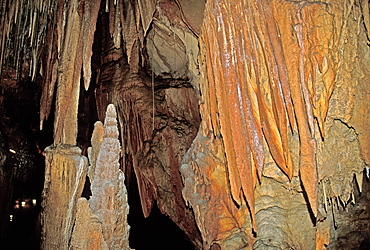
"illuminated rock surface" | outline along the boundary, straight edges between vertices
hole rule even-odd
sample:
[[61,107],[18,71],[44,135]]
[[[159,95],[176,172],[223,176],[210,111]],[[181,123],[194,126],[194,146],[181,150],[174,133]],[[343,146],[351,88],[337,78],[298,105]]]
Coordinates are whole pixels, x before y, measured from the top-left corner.
[[[129,232],[129,227],[127,223],[127,216],[129,209],[127,198],[127,191],[124,182],[124,175],[120,168],[119,162],[121,147],[118,139],[117,114],[114,106],[110,104],[107,109],[103,132],[101,140],[96,139],[96,136],[92,138],[92,151],[99,153],[92,155],[89,159],[91,163],[89,176],[91,181],[91,189],[92,195],[88,202],[85,198],[80,198],[77,205],[76,224],[72,237],[71,246],[72,249],[130,249],[128,240]],[[93,134],[94,135],[102,133],[98,121]],[[94,175],[90,174],[94,171]]]
[[[35,82],[40,106],[41,128],[54,119],[53,144],[45,151],[46,163],[43,222],[44,244],[49,244],[47,238],[57,236],[58,247],[65,247],[70,238],[77,248],[86,248],[85,236],[71,236],[70,231],[76,216],[76,229],[87,227],[101,240],[100,246],[112,249],[118,244],[113,225],[118,207],[124,207],[124,180],[130,197],[130,183],[136,183],[143,215],[148,218],[155,206],[181,229],[196,249],[262,249],[273,248],[316,249],[358,248],[369,243],[370,234],[369,197],[370,134],[369,49],[370,14],[368,0],[317,1],[255,0],[250,1],[222,0],[215,1],[155,0],[47,1],[1,0],[0,43],[1,86],[5,94],[0,101],[5,104],[10,93],[16,96],[23,83]],[[101,123],[96,123],[94,133],[92,123],[104,119],[106,108],[112,102],[116,108],[118,130],[114,129],[114,137],[103,137],[107,131]],[[1,144],[0,188],[11,183],[12,170],[5,168],[10,155],[6,146],[8,138]],[[120,161],[123,174],[113,171],[103,178],[101,168],[110,162],[103,140],[110,140],[115,145],[114,168],[118,170]],[[91,182],[91,200],[80,198],[86,172]],[[11,199],[11,187],[0,198]],[[84,154],[89,154],[90,167],[88,171]],[[124,226],[124,212],[116,218]],[[1,110],[7,111],[10,106],[2,105]],[[1,126],[5,134],[10,126]],[[122,146],[119,160],[119,139]],[[84,215],[91,208],[91,216]],[[102,178],[109,181],[103,186]]]

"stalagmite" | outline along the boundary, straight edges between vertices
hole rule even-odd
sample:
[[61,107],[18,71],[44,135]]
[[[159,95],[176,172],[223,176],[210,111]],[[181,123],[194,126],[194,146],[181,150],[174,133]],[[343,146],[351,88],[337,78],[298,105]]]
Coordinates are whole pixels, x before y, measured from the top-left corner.
[[109,249],[104,239],[102,231],[102,224],[98,215],[91,212],[90,206],[88,200],[85,198],[79,198],[77,205],[77,210],[75,224],[73,231],[71,240],[70,249],[78,249],[105,250]]
[[[85,198],[80,198],[77,208],[76,228],[73,232],[71,247],[73,249],[130,249],[128,242],[129,230],[129,226],[127,223],[127,217],[129,210],[126,188],[124,184],[124,175],[120,168],[119,163],[121,148],[118,138],[119,134],[117,124],[115,107],[110,103],[107,108],[103,132],[102,140],[98,139],[102,129],[97,121],[92,139],[92,148],[89,152],[98,152],[90,155],[89,175],[91,183],[91,189],[92,195],[88,203]],[[94,175],[90,174],[94,172]]]
[[119,133],[116,120],[117,114],[114,106],[111,103],[107,108],[106,117],[104,123],[104,135],[96,162],[95,174],[91,181],[91,187],[92,197],[90,200],[90,205],[92,212],[98,214],[102,223],[102,227],[104,239],[110,249],[129,249],[128,244],[128,232],[129,228],[127,224],[127,216],[129,208],[127,202],[127,192],[124,183],[124,176],[123,172],[119,170],[119,161],[121,150],[120,144],[118,138]]
[[98,121],[94,124],[94,128],[93,133],[91,139],[91,143],[93,146],[88,148],[88,157],[90,165],[89,164],[88,175],[91,180],[95,179],[94,178],[96,166],[96,162],[100,151],[101,144],[103,140],[104,136],[104,126],[102,122]]
[[43,194],[43,202],[42,200],[43,211],[41,215],[42,229],[42,249],[68,249],[70,239],[76,212],[76,206],[78,199],[81,195],[84,186],[85,178],[87,171],[87,158],[81,155],[81,150],[77,147],[59,145],[56,147],[48,147],[45,151],[46,162],[45,179]]

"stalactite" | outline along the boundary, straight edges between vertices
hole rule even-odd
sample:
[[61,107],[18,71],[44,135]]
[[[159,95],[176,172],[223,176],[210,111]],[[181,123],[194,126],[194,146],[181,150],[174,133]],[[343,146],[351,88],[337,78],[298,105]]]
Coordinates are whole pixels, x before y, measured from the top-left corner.
[[[138,3],[137,7],[139,8],[137,13],[139,14],[140,18],[137,18],[137,21],[141,22],[141,23],[141,28],[142,26],[144,37],[147,32],[152,22],[152,18],[156,8],[156,1],[154,0],[147,1],[139,0]],[[140,25],[136,25],[139,27]]]
[[43,64],[44,79],[43,82],[42,93],[40,103],[40,129],[43,129],[43,122],[48,119],[51,111],[52,101],[53,103],[54,90],[57,79],[58,69],[58,50],[57,43],[58,39],[57,20],[61,19],[61,12],[57,11],[55,15],[52,17],[52,21],[47,24],[46,38],[49,42],[46,46],[46,51],[45,60]]
[[[213,56],[214,52],[206,54],[207,65],[222,65],[223,71],[214,72],[215,93],[218,104],[217,108],[220,118],[220,127],[225,145],[225,149],[228,162],[231,190],[234,200],[240,204],[244,194],[250,209],[253,223],[255,223],[254,212],[254,199],[253,191],[256,184],[257,176],[261,176],[263,165],[262,133],[264,133],[270,148],[271,152],[279,167],[291,178],[293,172],[287,144],[286,120],[285,99],[289,99],[289,95],[284,99],[283,92],[279,88],[280,81],[273,65],[266,60],[266,66],[256,63],[256,55],[261,54],[263,58],[274,53],[268,44],[267,30],[262,29],[263,25],[258,25],[255,31],[249,29],[254,26],[254,22],[258,24],[263,20],[265,14],[253,4],[247,3],[238,7],[226,2],[216,5],[208,4],[209,19],[207,16],[205,22],[209,28],[204,28],[202,37],[208,50],[223,51],[220,55]],[[266,105],[264,97],[269,92],[270,103]],[[259,13],[261,21],[251,13]],[[273,75],[268,74],[263,70],[274,71]],[[285,95],[289,94],[289,88],[285,88]],[[290,108],[289,116],[292,117]],[[243,195],[238,191],[243,190]],[[226,13],[234,13],[227,16]],[[210,100],[216,98],[211,96]]]
[[76,145],[77,131],[77,121],[78,101],[80,86],[80,78],[82,63],[82,34],[80,33],[82,24],[81,22],[81,18],[78,13],[79,4],[77,0],[75,0],[70,2],[66,9],[66,15],[65,34],[63,37],[63,44],[60,53],[60,59],[58,69],[58,73],[56,99],[56,105],[54,125],[54,146],[61,143],[63,144]]
[[[44,1],[40,0],[31,2],[29,1],[20,0],[14,1],[2,0],[0,3],[1,7],[0,28],[0,46],[1,50],[0,55],[0,76],[5,77],[2,72],[8,72],[11,67],[17,72],[16,79],[17,81],[21,76],[18,74],[23,70],[29,70],[29,72],[22,72],[31,75],[33,80],[35,80],[35,76],[40,68],[40,64],[37,60],[41,58],[42,43],[43,45],[46,33],[47,21],[50,16],[50,12],[53,12],[54,4],[49,4],[45,7],[42,6]],[[23,68],[25,63],[32,65],[32,67],[28,69]]]
[[[201,43],[202,76],[201,89],[204,106],[201,110],[204,119],[202,133],[207,136],[211,128],[215,137],[221,136],[225,148],[229,185],[233,200],[242,206],[244,197],[253,214],[253,191],[257,184],[255,175],[263,182],[264,177],[271,176],[269,157],[265,154],[265,163],[261,162],[266,169],[260,168],[255,157],[261,150],[252,143],[258,136],[251,137],[248,133],[253,126],[263,133],[262,142],[267,142],[267,149],[277,165],[296,187],[298,177],[305,193],[311,212],[321,223],[329,205],[328,200],[334,197],[345,207],[350,203],[355,203],[352,182],[353,174],[360,176],[368,157],[368,140],[363,140],[368,130],[364,129],[369,120],[368,112],[357,111],[352,114],[353,106],[357,109],[370,99],[363,85],[359,83],[364,76],[363,66],[359,65],[358,58],[367,45],[360,43],[359,33],[363,34],[359,22],[360,7],[352,1],[340,2],[248,1],[219,1],[215,3],[208,1],[206,5],[206,14],[202,28]],[[318,245],[328,241],[327,228],[318,228],[316,236]],[[186,186],[184,196],[192,206],[198,206],[190,197],[190,191]],[[336,131],[346,134],[339,143],[330,140],[341,137]],[[265,208],[261,208],[262,198],[258,197],[259,208],[257,212],[262,214]],[[206,171],[200,171],[196,178],[210,176]],[[328,156],[336,151],[340,152],[336,158]],[[253,175],[247,178],[242,174],[246,171]],[[327,183],[323,192],[323,185],[318,186],[319,181]],[[344,167],[340,167],[342,162],[352,162]],[[273,178],[283,178],[274,171]],[[299,170],[294,168],[293,162],[299,165]],[[245,147],[243,153],[240,147],[241,143]],[[202,212],[196,212],[196,217],[201,216]],[[356,137],[354,131],[358,134],[359,146]],[[343,181],[338,181],[337,176],[341,176]],[[354,100],[353,95],[362,97]],[[298,145],[299,152],[294,152]],[[248,116],[249,109],[253,115]],[[356,30],[348,29],[357,26]],[[259,221],[258,225],[266,223]],[[265,188],[262,182],[261,189]],[[347,155],[350,150],[351,156]]]
[[[52,73],[47,73],[46,78],[50,82],[45,82],[41,103],[40,118],[42,127],[43,119],[47,118],[51,104],[50,100],[53,97],[55,82],[57,85],[54,140],[54,144],[62,143],[74,145],[77,132],[77,121],[75,117],[77,114],[77,107],[81,74],[81,70],[83,70],[84,84],[86,90],[90,84],[91,72],[91,64],[92,46],[98,12],[100,6],[100,2],[82,1],[84,2],[72,1],[64,5],[59,1],[58,10],[55,16],[53,27],[57,30],[57,35],[50,31],[49,36],[58,39],[57,45],[54,40],[48,49],[49,51],[45,68],[51,70]],[[58,59],[54,53],[58,53]]]
[[100,7],[100,0],[98,1],[84,0],[83,25],[83,41],[84,39],[83,46],[83,53],[82,51],[83,59],[83,69],[84,85],[86,91],[89,87],[91,78],[91,66],[92,48],[98,14]]
[[300,83],[298,84],[291,84],[293,96],[292,97],[295,108],[300,140],[300,176],[312,210],[315,217],[317,216],[317,182],[318,180],[316,164],[316,143],[312,133],[313,133],[311,122],[312,116],[312,110],[306,107],[312,105],[306,102],[312,102],[307,97],[304,73],[304,48],[302,44],[301,31],[302,33],[302,24],[298,23],[295,27],[298,43],[300,48],[298,61],[299,69],[299,79],[294,79]]
[[[260,224],[254,210],[255,188],[266,179],[266,168],[279,167],[280,180],[295,182],[299,177],[307,197],[310,208],[316,217],[320,208],[324,216],[337,201],[337,208],[354,202],[351,178],[355,175],[361,193],[362,189],[363,168],[370,163],[369,110],[364,108],[370,101],[366,82],[369,77],[365,61],[370,31],[368,1],[284,1],[280,0],[242,1],[229,0],[207,1],[204,22],[201,29],[202,16],[192,12],[192,1],[152,1],[106,0],[102,10],[109,20],[105,23],[112,47],[107,56],[103,56],[102,64],[119,62],[102,75],[108,79],[104,95],[100,95],[100,113],[104,112],[106,102],[115,100],[119,111],[123,142],[127,142],[125,149],[132,159],[139,184],[140,196],[145,216],[149,215],[156,199],[162,212],[168,214],[184,231],[193,218],[181,199],[180,174],[172,166],[178,166],[180,154],[172,155],[174,141],[178,139],[174,133],[161,127],[158,115],[161,111],[155,95],[161,91],[154,88],[155,82],[138,75],[146,64],[150,65],[154,75],[172,78],[186,78],[200,90],[203,125],[201,131],[206,139],[199,135],[195,144],[181,170],[185,185],[183,195],[188,205],[192,207],[206,247],[230,244],[221,241],[232,232],[237,234],[246,232],[245,225],[251,223],[255,231]],[[82,181],[82,164],[67,169],[67,165],[76,165],[68,157],[81,158],[78,149],[60,144],[76,145],[77,113],[80,78],[83,77],[85,90],[90,87],[92,46],[101,1],[58,0],[17,1],[0,0],[0,76],[15,79],[28,75],[33,81],[40,75],[43,82],[40,113],[40,127],[50,115],[55,93],[56,101],[54,145],[47,150],[47,173],[44,193],[46,203],[50,202],[50,208],[45,207],[45,230],[52,230],[66,242],[75,211],[76,194],[80,189],[80,184],[69,188],[59,180],[50,181],[51,176],[64,180],[76,177],[75,183]],[[102,124],[97,123],[93,141],[94,147],[89,150],[90,164],[89,177],[94,180],[101,161],[98,157],[103,136]],[[46,192],[57,196],[59,191],[71,203],[63,204],[63,212],[53,208],[54,200]],[[51,214],[71,213],[68,218],[61,217],[63,231],[51,227]],[[317,247],[327,243],[327,227],[317,229]],[[190,100],[187,89],[179,96],[167,90],[162,98]],[[159,140],[167,145],[159,150],[147,145],[151,141]],[[235,246],[242,247],[245,240],[252,244],[249,233]],[[214,143],[218,153],[202,150]],[[163,107],[163,113],[169,118],[173,107]],[[81,200],[80,216],[86,211],[86,200]],[[201,48],[200,64],[196,61],[198,50],[198,34]],[[198,85],[197,66],[201,66],[202,82]],[[104,192],[113,194],[116,183],[108,186]],[[109,246],[113,244],[109,236],[109,228],[104,234]],[[153,155],[161,155],[161,163],[157,164]],[[186,124],[199,122],[195,115]],[[153,67],[154,55],[158,58],[158,67]],[[155,168],[140,168],[142,160],[147,165]],[[341,138],[341,142],[332,142],[330,138]],[[340,131],[347,136],[332,135]],[[245,216],[248,206],[251,218]],[[206,210],[213,211],[212,205],[219,209],[213,213]],[[61,183],[61,191],[57,188],[55,183]],[[104,228],[110,227],[109,222],[104,222]],[[195,150],[206,151],[204,156]],[[197,1],[196,6],[202,5],[202,1]],[[139,84],[141,89],[132,91]],[[334,228],[339,224],[333,219]],[[347,167],[342,162],[351,162]],[[109,100],[113,96],[121,99]],[[298,146],[299,152],[292,153]],[[332,158],[336,151],[341,153]],[[271,159],[277,164],[266,162]]]
[[[240,204],[244,195],[253,216],[253,191],[256,184],[256,176],[260,177],[263,171],[262,140],[266,141],[271,155],[281,170],[291,179],[294,171],[288,138],[288,125],[294,133],[298,132],[300,140],[300,177],[309,201],[313,214],[317,216],[317,189],[318,177],[316,161],[315,117],[322,136],[325,136],[324,123],[328,111],[329,99],[333,92],[338,63],[337,54],[331,47],[339,44],[339,38],[335,32],[342,21],[340,13],[330,17],[323,3],[309,4],[279,1],[265,1],[239,2],[222,1],[217,3],[208,2],[206,6],[206,14],[201,38],[205,45],[204,55],[206,60],[207,80],[209,95],[208,99],[210,108],[214,132],[220,131],[224,140],[232,196],[235,201]],[[222,65],[222,70],[214,69],[212,65]],[[323,30],[328,26],[334,27],[329,31]],[[314,73],[316,68],[320,69],[321,74]],[[334,7],[330,10],[337,13],[337,9]],[[285,9],[283,14],[278,9]],[[292,26],[295,33],[290,32]],[[218,118],[220,123],[214,123]],[[323,82],[324,88],[320,87]]]
[[136,17],[134,9],[134,6],[131,1],[122,1],[124,0],[120,1],[121,5],[121,9],[125,9],[125,12],[122,13],[120,17],[121,17],[122,29],[122,37],[124,38],[125,44],[126,53],[128,58],[128,64],[134,66],[139,63],[137,62],[139,61],[132,61],[132,58],[138,57],[138,51],[135,51],[134,46],[138,39],[138,32],[136,24]]
[[[31,1],[20,0],[11,5],[11,1],[3,0],[1,3],[1,13],[0,28],[1,32],[0,43],[1,52],[0,55],[0,77],[3,71],[9,71],[8,67],[13,67],[16,72],[16,79],[21,70],[25,70],[22,64],[27,63],[30,65],[28,73],[34,81],[38,73],[43,74],[43,90],[41,102],[40,117],[40,128],[42,129],[44,120],[48,119],[53,98],[56,83],[65,82],[69,82],[69,80],[63,77],[68,76],[79,84],[79,79],[80,73],[79,68],[83,66],[83,73],[85,89],[89,87],[91,75],[91,66],[92,46],[97,18],[100,7],[100,1],[96,1],[86,0],[79,3],[75,1],[67,4],[62,1],[49,1],[45,0]],[[61,116],[57,115],[57,119],[64,120],[65,112],[61,110]],[[72,50],[77,46],[78,49],[73,56]],[[68,66],[74,73],[66,73]],[[80,22],[79,27],[75,27],[76,21]],[[70,100],[68,94],[66,98],[67,104]],[[72,37],[75,41],[69,41],[68,37]],[[56,132],[56,137],[60,137],[59,132]],[[70,11],[74,11],[74,18]],[[62,106],[64,101],[59,100]],[[81,16],[76,16],[78,11]],[[65,58],[68,54],[71,58]],[[9,41],[13,41],[11,45]]]

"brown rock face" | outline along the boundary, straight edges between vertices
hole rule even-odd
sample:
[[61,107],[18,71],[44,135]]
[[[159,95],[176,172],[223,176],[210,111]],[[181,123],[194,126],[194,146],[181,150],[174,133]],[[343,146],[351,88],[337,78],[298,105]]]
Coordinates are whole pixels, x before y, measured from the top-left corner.
[[[99,79],[96,97],[98,110],[102,110],[110,102],[114,103],[117,108],[122,135],[121,140],[124,147],[126,165],[125,172],[129,177],[133,169],[137,180],[144,217],[148,217],[155,201],[161,212],[167,215],[185,232],[195,245],[201,245],[199,232],[195,223],[193,212],[185,204],[182,197],[182,190],[183,186],[179,169],[182,158],[190,146],[198,130],[200,119],[198,108],[198,95],[188,79],[192,77],[187,65],[191,64],[185,55],[187,50],[181,37],[170,30],[169,22],[166,18],[168,23],[162,24],[158,28],[154,22],[148,30],[144,41],[148,52],[141,55],[146,61],[142,63],[152,67],[148,74],[146,69],[137,70],[137,66],[132,66],[134,55],[130,58],[130,66],[125,58],[122,50],[115,50],[112,42],[102,26],[101,32],[103,36],[102,50],[107,51],[106,56],[101,57],[102,68]],[[168,32],[172,33],[167,45],[159,44],[163,36],[168,37]],[[164,8],[171,8],[174,6],[163,3]],[[103,15],[102,22],[110,22]],[[158,64],[153,64],[156,59]],[[164,16],[159,17],[168,18]]]
[[[368,0],[315,1],[257,0],[228,0],[188,1],[182,0],[56,1],[3,1],[1,5],[0,26],[0,48],[1,86],[17,86],[17,80],[28,75],[35,81],[42,82],[40,106],[41,125],[54,112],[54,143],[46,152],[46,169],[43,206],[44,246],[66,248],[71,239],[76,248],[89,248],[90,244],[112,250],[122,243],[113,229],[125,226],[123,198],[124,186],[116,172],[101,170],[111,155],[100,152],[114,153],[114,169],[122,168],[127,184],[136,179],[143,213],[147,218],[155,205],[178,226],[197,249],[315,249],[358,248],[370,243],[369,214],[370,114],[369,69],[370,61],[369,38],[370,15]],[[88,172],[93,197],[89,202],[79,198],[87,169],[85,159],[76,145],[84,145],[82,152],[88,152],[91,167]],[[117,122],[109,114],[104,126],[96,122],[94,132],[77,124],[94,124],[92,109],[103,121],[107,107],[112,103],[117,109]],[[84,234],[72,236],[70,230],[75,221],[76,229],[88,228]],[[4,171],[0,163],[1,188],[6,183]],[[80,140],[89,141],[92,133],[92,148],[88,149]],[[88,223],[83,211],[90,211],[92,217]],[[85,102],[78,102],[81,96],[88,96]],[[84,117],[84,121],[79,123],[76,117]],[[13,47],[9,42],[13,38],[16,42]],[[119,139],[122,146],[119,159]],[[120,221],[114,225],[112,217]],[[101,182],[108,179],[105,187]]]
[[186,81],[178,80],[162,83],[164,85],[156,87],[154,95],[148,85],[151,83],[160,85],[156,81],[150,82],[148,77],[140,77],[137,73],[124,77],[130,80],[115,90],[112,101],[117,105],[123,138],[122,143],[125,147],[126,158],[127,162],[125,172],[130,174],[132,166],[138,182],[139,190],[144,216],[148,217],[155,200],[161,211],[172,218],[182,229],[189,228],[189,224],[194,226],[189,233],[189,237],[197,237],[198,230],[195,226],[193,214],[190,209],[186,207],[181,195],[182,185],[179,168],[182,157],[190,146],[192,141],[196,134],[200,120],[197,110],[197,100],[195,91]]

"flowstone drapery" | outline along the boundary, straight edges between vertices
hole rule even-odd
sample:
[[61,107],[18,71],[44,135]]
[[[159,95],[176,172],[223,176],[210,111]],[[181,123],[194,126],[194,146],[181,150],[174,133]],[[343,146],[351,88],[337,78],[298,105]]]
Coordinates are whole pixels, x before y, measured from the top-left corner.
[[[329,1],[321,2],[276,0],[272,1],[207,1],[200,40],[201,103],[200,110],[202,117],[201,129],[183,162],[181,169],[185,184],[183,196],[194,209],[198,225],[201,231],[205,248],[217,243],[222,247],[230,244],[229,239],[234,239],[234,247],[239,248],[249,244],[259,250],[267,247],[296,248],[311,246],[320,248],[336,240],[337,234],[328,234],[329,228],[336,228],[335,212],[339,207],[348,207],[357,186],[352,184],[355,175],[361,187],[364,168],[368,164],[368,140],[364,139],[368,133],[363,129],[365,124],[370,125],[369,112],[364,110],[363,104],[370,101],[369,92],[364,89],[368,75],[365,65],[369,65],[369,53],[365,29],[361,22],[361,16],[368,18],[368,9],[353,1]],[[238,210],[233,211],[234,204],[229,204],[220,199],[215,202],[209,194],[217,187],[217,197],[222,197],[223,189],[212,183],[217,179],[219,184],[225,177],[231,194],[230,198],[237,204]],[[232,220],[249,224],[236,225],[244,234],[227,229]],[[205,220],[212,205],[220,215],[211,221]],[[249,210],[251,220],[245,220],[246,212],[239,216],[239,212]],[[345,176],[344,182],[337,181],[340,176]],[[340,205],[332,209],[337,200]],[[257,231],[254,236],[250,227]],[[300,218],[297,225],[295,219]]]

